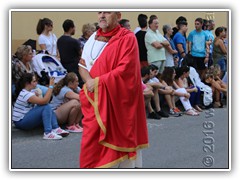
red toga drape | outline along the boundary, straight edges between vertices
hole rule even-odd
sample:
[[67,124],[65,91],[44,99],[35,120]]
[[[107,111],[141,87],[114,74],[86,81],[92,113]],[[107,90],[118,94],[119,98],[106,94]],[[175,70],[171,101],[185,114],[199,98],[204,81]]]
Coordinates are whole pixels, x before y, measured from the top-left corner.
[[82,123],[84,128],[82,137],[80,159],[80,167],[83,168],[110,167],[128,158],[131,159],[136,159],[136,150],[148,146],[148,137],[144,101],[141,82],[139,57],[137,41],[133,33],[123,28],[120,28],[117,34],[111,38],[107,45],[93,66],[90,72],[91,77],[95,79],[95,87],[93,93],[87,91],[85,84],[80,93],[80,98],[82,106],[82,110],[84,117]]

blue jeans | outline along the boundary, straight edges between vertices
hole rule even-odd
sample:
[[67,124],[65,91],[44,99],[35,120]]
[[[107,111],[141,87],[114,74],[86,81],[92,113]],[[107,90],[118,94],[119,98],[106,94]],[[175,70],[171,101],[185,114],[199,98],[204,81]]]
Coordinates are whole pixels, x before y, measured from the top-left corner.
[[224,75],[227,69],[226,64],[226,59],[224,58],[222,58],[218,60],[217,63],[220,67],[222,72],[223,72],[223,76]]
[[191,91],[189,100],[192,106],[199,105],[200,104],[200,100],[201,92],[199,87],[195,87],[199,90],[196,92],[192,92]]
[[43,124],[45,134],[46,133],[48,133],[52,131],[52,129],[55,129],[59,127],[58,124],[57,119],[55,114],[51,108],[49,104],[45,105],[37,105],[26,114],[25,114],[24,118],[19,121],[14,122],[17,129],[29,130],[38,127]]

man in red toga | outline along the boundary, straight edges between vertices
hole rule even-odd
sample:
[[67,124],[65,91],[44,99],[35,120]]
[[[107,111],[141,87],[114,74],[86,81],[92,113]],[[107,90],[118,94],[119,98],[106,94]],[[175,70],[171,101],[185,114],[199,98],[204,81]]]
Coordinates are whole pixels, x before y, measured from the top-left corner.
[[79,71],[85,83],[80,93],[80,98],[82,110],[84,117],[82,121],[83,127],[83,132],[81,144],[80,159],[80,168],[133,168],[142,166],[140,149],[148,147],[148,137],[143,95],[141,82],[139,57],[138,49],[138,45],[134,34],[125,28],[121,28],[118,22],[121,18],[121,12],[98,12],[99,28],[88,40],[84,47],[81,60],[79,62]]

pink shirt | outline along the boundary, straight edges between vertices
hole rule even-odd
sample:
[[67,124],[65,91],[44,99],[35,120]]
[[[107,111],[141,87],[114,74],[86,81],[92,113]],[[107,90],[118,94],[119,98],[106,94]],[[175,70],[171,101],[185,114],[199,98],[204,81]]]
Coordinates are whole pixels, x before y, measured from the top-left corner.
[[147,87],[142,81],[142,90],[145,90]]

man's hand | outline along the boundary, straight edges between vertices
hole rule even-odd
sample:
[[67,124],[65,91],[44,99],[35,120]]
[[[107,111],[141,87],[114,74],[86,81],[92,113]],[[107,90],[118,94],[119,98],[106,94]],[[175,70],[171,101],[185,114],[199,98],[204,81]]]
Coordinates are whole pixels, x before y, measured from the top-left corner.
[[88,78],[88,80],[86,82],[86,87],[89,92],[94,92],[94,79],[90,78]]

